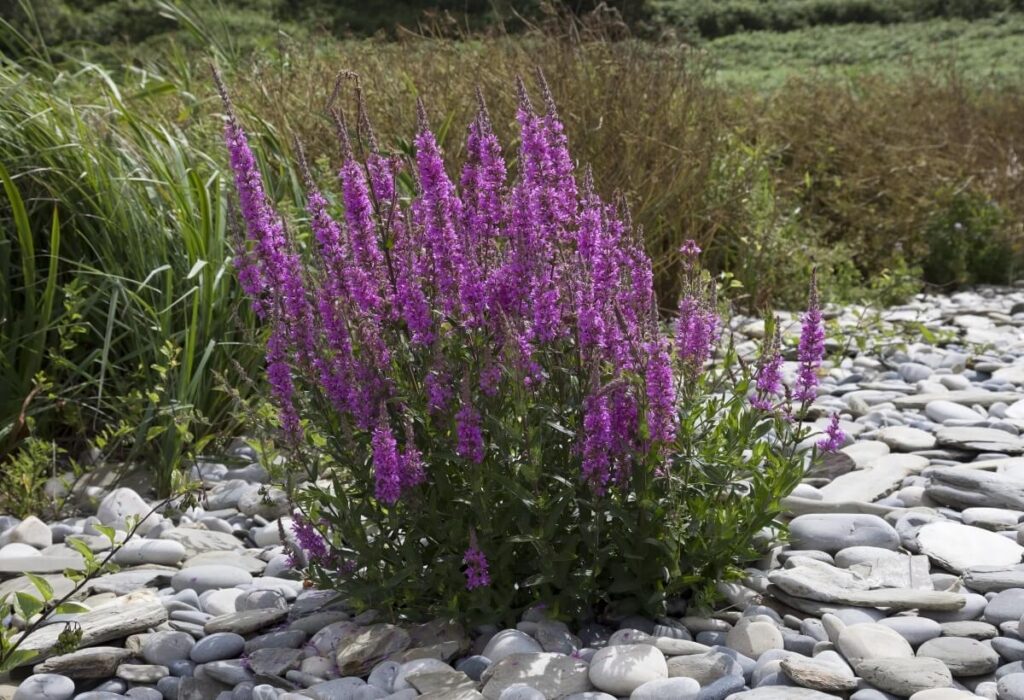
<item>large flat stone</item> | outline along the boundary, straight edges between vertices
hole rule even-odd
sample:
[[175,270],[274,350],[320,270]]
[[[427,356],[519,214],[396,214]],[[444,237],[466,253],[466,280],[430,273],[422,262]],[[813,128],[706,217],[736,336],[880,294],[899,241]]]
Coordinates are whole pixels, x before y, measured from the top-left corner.
[[908,408],[923,409],[930,401],[941,400],[968,406],[974,405],[989,406],[996,403],[1013,403],[1021,398],[1021,394],[1013,392],[993,392],[977,389],[968,389],[939,393],[930,393],[916,394],[895,398],[893,402],[897,408]]
[[1015,455],[1024,453],[1024,440],[1007,432],[993,428],[975,427],[943,427],[937,431],[936,438],[939,445],[948,446],[979,452],[994,452]]
[[949,467],[934,470],[928,473],[929,481],[926,487],[926,494],[936,502],[963,509],[973,507],[1001,507],[1016,510],[1024,510],[1024,480],[1006,474],[989,472],[984,470]]
[[843,474],[819,490],[825,501],[838,502],[853,500],[857,501],[872,502],[889,494],[896,490],[907,476],[918,473],[929,465],[928,459],[917,455],[899,454],[889,454],[877,459],[872,466]]
[[[167,611],[157,596],[149,591],[139,591],[116,599],[110,603],[78,616],[76,621],[83,631],[80,646],[86,647],[138,633],[165,622],[168,618]],[[23,640],[21,648],[27,651],[37,651],[37,655],[26,663],[37,663],[52,656],[52,649],[65,625],[55,624],[42,627]]]
[[951,522],[942,521],[927,523],[921,527],[917,534],[917,543],[921,553],[926,555],[935,562],[952,572],[959,574],[973,567],[984,566],[1007,566],[1020,563],[1024,549],[1015,542],[1001,535],[982,529]]

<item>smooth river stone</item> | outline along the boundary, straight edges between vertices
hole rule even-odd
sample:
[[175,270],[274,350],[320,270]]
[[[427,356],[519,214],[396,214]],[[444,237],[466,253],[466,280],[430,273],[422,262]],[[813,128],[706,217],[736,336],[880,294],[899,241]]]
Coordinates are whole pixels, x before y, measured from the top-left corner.
[[905,408],[924,409],[934,401],[945,401],[965,406],[980,405],[986,407],[998,402],[1009,403],[1020,399],[1020,394],[1012,392],[995,392],[979,389],[969,389],[942,393],[934,393],[916,394],[895,398],[893,402],[897,408]]
[[824,501],[839,502],[850,500],[872,502],[891,493],[901,486],[907,476],[918,473],[930,464],[927,459],[918,455],[900,454],[889,454],[875,460],[872,466],[852,471],[837,477],[819,490]]
[[1008,622],[1012,620],[1019,620],[1024,614],[1024,588],[1011,588],[998,593],[990,599],[985,609],[984,618],[987,622],[997,626],[1004,622]]
[[252,584],[252,576],[242,569],[230,566],[210,565],[192,567],[181,570],[172,577],[171,584],[175,591],[180,591],[187,588],[200,593],[210,590],[227,589],[242,585]]
[[845,658],[856,666],[857,661],[863,659],[890,658],[913,658],[914,653],[909,643],[895,631],[886,626],[875,623],[862,623],[845,627],[839,631],[836,645]]
[[[132,635],[159,625],[167,620],[167,612],[162,603],[151,591],[143,590],[116,599],[109,603],[77,616],[76,621],[82,629],[80,645],[84,647]],[[48,625],[37,630],[27,637],[21,646],[23,650],[40,652],[34,658],[26,659],[24,663],[36,663],[53,655],[53,650],[59,636],[64,629],[64,625]]]
[[903,636],[912,646],[916,647],[929,640],[942,636],[942,627],[937,621],[922,617],[914,616],[896,616],[879,620],[878,624],[888,627]]
[[937,423],[942,423],[947,420],[975,421],[983,420],[983,417],[969,407],[960,404],[945,400],[930,401],[925,408],[925,415],[931,420]]
[[836,695],[806,688],[778,686],[764,686],[758,688],[729,695],[727,700],[836,700]]
[[932,449],[936,444],[936,437],[932,434],[920,429],[904,426],[888,426],[879,430],[876,437],[890,447],[894,452],[911,452]]
[[899,547],[899,536],[895,529],[880,517],[866,514],[820,513],[797,516],[790,522],[791,546],[796,549],[813,549],[833,553],[845,548],[858,545],[873,546],[894,550]]
[[13,696],[13,700],[69,700],[74,695],[75,685],[71,679],[61,675],[47,673],[30,676],[22,681]]
[[589,666],[585,661],[561,654],[551,653],[526,653],[510,655],[489,667],[483,674],[483,696],[489,700],[497,700],[508,687],[520,683],[525,684],[537,690],[547,699],[560,698],[575,693],[585,692],[593,688],[589,679]]
[[936,502],[959,508],[980,507],[999,507],[1017,510],[1024,510],[1024,479],[1012,475],[958,467],[934,469],[929,474],[929,481],[925,492]]
[[177,564],[185,558],[186,552],[184,545],[178,542],[167,540],[140,539],[136,538],[128,541],[114,554],[113,561],[120,565],[155,564],[172,566]]
[[1013,588],[1024,588],[1024,565],[1010,565],[1006,566],[985,566],[973,567],[965,571],[963,575],[964,586],[981,593],[997,592]]
[[1018,437],[1004,431],[992,428],[972,427],[944,427],[937,431],[936,436],[939,445],[955,447],[980,452],[1004,453],[1010,455],[1016,455],[1024,452],[1024,441]]
[[667,662],[662,652],[652,645],[642,644],[610,646],[598,650],[590,661],[589,678],[592,684],[600,690],[619,696],[631,694],[634,690],[649,681],[668,677]]
[[866,681],[878,689],[904,697],[920,691],[935,688],[948,687],[952,685],[952,673],[940,659],[922,657],[914,658],[887,658],[867,659],[857,663],[857,673]]
[[970,525],[996,531],[1015,528],[1024,512],[1010,509],[986,507],[972,507],[964,510],[961,514],[963,524]]
[[541,645],[532,637],[521,631],[512,629],[507,629],[499,632],[490,639],[481,654],[495,663],[513,654],[539,653],[543,651]]
[[780,667],[784,674],[799,686],[829,692],[839,692],[853,690],[857,685],[857,681],[851,669],[844,664],[826,662],[816,658],[807,658],[796,653],[781,660]]
[[118,666],[127,659],[133,656],[133,651],[120,647],[107,647],[101,646],[79,649],[70,653],[49,658],[33,667],[33,673],[52,673],[61,674],[74,679],[89,679],[108,678],[114,675]]
[[917,653],[919,657],[929,657],[938,659],[946,665],[954,676],[975,676],[985,674],[995,670],[999,664],[999,656],[990,646],[973,639],[953,637],[940,637],[923,643]]
[[960,574],[971,567],[982,566],[1005,566],[1020,563],[1024,550],[1019,544],[1005,537],[987,530],[951,522],[930,522],[921,527],[917,534],[917,544],[922,554],[926,554],[935,562],[952,572]]

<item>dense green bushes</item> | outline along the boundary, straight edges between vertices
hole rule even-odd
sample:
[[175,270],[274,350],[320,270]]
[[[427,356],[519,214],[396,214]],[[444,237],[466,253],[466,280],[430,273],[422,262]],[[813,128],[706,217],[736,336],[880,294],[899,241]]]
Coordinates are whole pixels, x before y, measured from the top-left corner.
[[865,23],[891,24],[941,18],[979,19],[1004,12],[1024,9],[1022,0],[652,0],[653,22],[658,26],[675,29],[691,36],[712,39],[750,31],[767,31],[784,32],[814,26]]

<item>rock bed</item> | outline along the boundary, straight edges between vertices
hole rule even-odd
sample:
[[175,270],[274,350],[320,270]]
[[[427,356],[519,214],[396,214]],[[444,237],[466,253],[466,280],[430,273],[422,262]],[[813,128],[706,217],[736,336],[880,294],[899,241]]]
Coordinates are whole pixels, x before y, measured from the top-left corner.
[[[849,444],[817,464],[784,504],[791,517],[789,545],[773,549],[740,583],[719,584],[731,607],[717,614],[604,620],[574,630],[532,608],[514,629],[464,628],[446,620],[401,627],[378,621],[373,611],[356,615],[327,592],[305,589],[289,565],[280,537],[290,529],[284,494],[264,487],[268,474],[255,462],[241,469],[201,464],[209,502],[177,518],[154,517],[116,557],[123,570],[93,580],[83,602],[92,610],[77,617],[85,645],[74,653],[42,659],[0,688],[0,697],[93,700],[120,698],[202,700],[544,699],[599,700],[795,700],[824,698],[942,700],[973,697],[1024,700],[1024,526],[1024,290],[991,290],[922,299],[882,314],[882,328],[917,322],[951,341],[942,347],[914,342],[901,351],[875,346],[831,368],[813,408],[818,419],[840,410]],[[0,521],[0,595],[33,588],[21,572],[39,572],[61,594],[71,586],[56,573],[81,561],[66,539],[79,536],[97,553],[110,546],[93,525],[125,526],[125,517],[147,513],[151,505],[129,487],[104,492],[95,516],[48,524],[34,518]],[[740,352],[753,350],[762,324],[737,318]],[[836,318],[847,335],[863,333],[857,309],[849,309]],[[25,646],[45,650],[56,638],[57,626],[33,634]],[[233,457],[255,457],[246,447],[238,447]]]

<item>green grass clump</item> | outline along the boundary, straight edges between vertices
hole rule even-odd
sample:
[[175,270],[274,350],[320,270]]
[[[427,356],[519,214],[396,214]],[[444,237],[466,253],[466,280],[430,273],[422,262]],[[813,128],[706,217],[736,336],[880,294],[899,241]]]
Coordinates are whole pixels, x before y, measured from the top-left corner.
[[0,164],[5,196],[0,204],[0,456],[14,452],[20,439],[34,433],[80,446],[85,436],[98,436],[103,446],[123,457],[151,462],[159,491],[168,492],[172,472],[184,455],[207,437],[231,430],[234,421],[227,398],[214,388],[213,371],[234,377],[233,361],[254,369],[260,353],[238,341],[253,324],[241,302],[231,265],[228,229],[228,201],[218,164],[193,142],[192,136],[172,121],[139,117],[148,101],[176,89],[152,74],[117,83],[97,65],[78,64],[71,73],[40,65],[33,72],[6,62],[0,66]]

